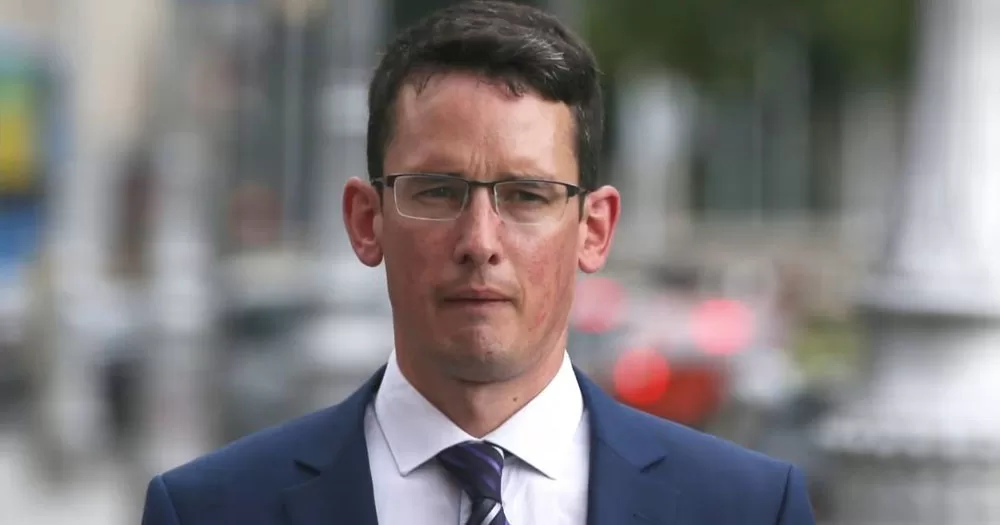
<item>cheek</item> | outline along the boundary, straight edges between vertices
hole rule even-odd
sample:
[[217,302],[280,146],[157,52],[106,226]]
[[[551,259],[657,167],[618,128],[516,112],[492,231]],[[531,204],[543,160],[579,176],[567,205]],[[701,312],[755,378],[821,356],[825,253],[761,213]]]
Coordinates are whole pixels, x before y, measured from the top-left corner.
[[445,267],[439,259],[447,252],[443,248],[443,240],[431,235],[396,228],[387,232],[384,253],[386,267],[389,284],[399,295],[400,300],[406,300],[429,294],[430,289],[429,283],[438,282],[438,269]]
[[569,309],[571,297],[570,292],[575,275],[576,253],[576,238],[570,235],[561,235],[531,244],[531,249],[527,250],[528,255],[523,261],[523,284],[532,321],[533,328],[548,324],[553,315],[561,315]]

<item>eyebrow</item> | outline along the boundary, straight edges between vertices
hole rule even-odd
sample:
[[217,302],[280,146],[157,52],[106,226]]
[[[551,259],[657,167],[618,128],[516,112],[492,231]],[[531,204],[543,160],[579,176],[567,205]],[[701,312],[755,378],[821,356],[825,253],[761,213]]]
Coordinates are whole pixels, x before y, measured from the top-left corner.
[[542,172],[527,173],[525,172],[505,172],[500,174],[502,180],[517,180],[521,179],[530,180],[557,181],[556,177],[550,174]]
[[[549,174],[541,172],[536,172],[532,173],[524,172],[507,171],[499,173],[499,177],[493,180],[500,181],[525,180],[546,181],[559,182],[557,178]],[[466,178],[462,173],[456,172],[419,171],[414,171],[415,174],[440,175],[459,178]]]

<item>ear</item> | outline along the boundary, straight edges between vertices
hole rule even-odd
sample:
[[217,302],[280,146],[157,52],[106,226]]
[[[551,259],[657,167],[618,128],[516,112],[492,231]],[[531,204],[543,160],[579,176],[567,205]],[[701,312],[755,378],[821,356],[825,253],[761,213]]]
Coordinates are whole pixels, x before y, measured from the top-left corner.
[[383,258],[383,252],[380,244],[382,225],[381,201],[379,190],[369,183],[355,177],[349,180],[345,186],[343,193],[342,207],[345,226],[351,245],[358,259],[364,264],[370,267],[374,267],[380,264]]
[[578,262],[580,270],[587,273],[594,273],[601,269],[607,261],[620,214],[621,196],[617,189],[611,186],[603,186],[587,195],[584,205],[583,214],[579,229],[580,236]]

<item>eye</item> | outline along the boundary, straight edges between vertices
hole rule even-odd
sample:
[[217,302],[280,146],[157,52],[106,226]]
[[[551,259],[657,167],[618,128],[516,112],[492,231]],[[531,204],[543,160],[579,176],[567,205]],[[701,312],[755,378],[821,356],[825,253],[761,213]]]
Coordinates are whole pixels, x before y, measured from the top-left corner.
[[460,196],[460,192],[457,188],[450,186],[437,186],[420,190],[416,195],[417,196],[423,198],[456,198]]
[[526,182],[500,186],[499,194],[502,201],[514,204],[531,204],[538,205],[550,203],[554,200],[554,194],[557,191],[553,184],[543,183]]
[[543,196],[529,191],[521,190],[516,190],[508,199],[508,200],[524,202],[544,202],[548,200]]
[[439,177],[414,176],[404,179],[401,186],[403,193],[410,199],[428,202],[439,201],[459,201],[463,199],[465,194],[465,185],[463,181]]

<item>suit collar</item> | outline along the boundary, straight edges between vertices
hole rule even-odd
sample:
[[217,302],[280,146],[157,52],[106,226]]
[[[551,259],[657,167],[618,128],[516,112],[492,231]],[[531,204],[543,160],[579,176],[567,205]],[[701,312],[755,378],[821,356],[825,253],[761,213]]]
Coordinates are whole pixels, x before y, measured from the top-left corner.
[[642,422],[642,416],[625,407],[610,397],[595,383],[580,371],[576,370],[578,380],[585,404],[590,413],[590,419],[592,439],[602,441],[626,461],[638,469],[643,469],[665,458],[665,451],[661,444],[650,436],[647,429],[628,431]]
[[[663,467],[667,453],[661,441],[653,438],[647,416],[622,406],[606,394],[580,371],[575,370],[590,420],[591,437],[590,472],[587,525],[671,524],[677,499],[678,487],[667,484],[648,474],[652,470]],[[378,389],[385,371],[384,366],[348,399],[330,410],[329,423],[319,435],[299,451],[295,464],[315,475],[311,480],[285,490],[285,509],[290,525],[325,525],[332,519],[354,525],[377,525],[377,521],[364,426],[365,411]]]
[[364,428],[365,412],[381,382],[385,368],[383,367],[359,389],[343,402],[330,410],[328,415],[329,425],[297,453],[296,466],[314,475],[312,479],[284,490],[285,512],[289,525],[327,525],[331,523],[349,523],[353,525],[378,525]]
[[650,524],[672,524],[678,494],[677,487],[664,483],[661,477],[653,477],[650,471],[663,467],[667,458],[667,451],[661,440],[654,439],[648,416],[623,406],[613,399],[577,369],[578,380],[590,417],[591,439],[588,508],[588,525]]
[[[526,405],[496,429],[482,438],[504,448],[522,461],[550,479],[556,479],[576,472],[570,461],[575,458],[566,444],[576,436],[584,414],[584,405],[580,388],[569,357],[564,353],[562,364],[558,372],[545,388]],[[390,357],[380,386],[373,402],[374,413],[400,475],[405,476],[432,459],[441,451],[460,442],[476,439],[456,425],[426,399],[403,375],[397,363],[395,351]]]

